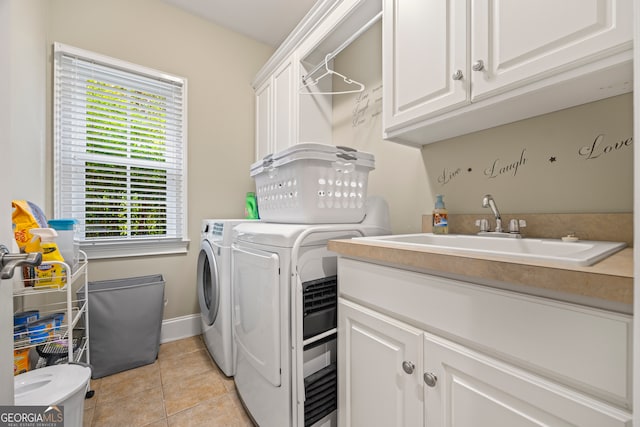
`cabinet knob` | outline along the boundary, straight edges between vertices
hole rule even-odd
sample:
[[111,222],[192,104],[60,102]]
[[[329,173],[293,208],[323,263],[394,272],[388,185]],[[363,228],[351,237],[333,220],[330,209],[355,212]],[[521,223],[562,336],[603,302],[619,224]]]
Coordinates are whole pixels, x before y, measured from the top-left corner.
[[437,382],[437,377],[435,374],[431,373],[425,373],[423,377],[425,383],[430,387],[435,387]]
[[413,373],[415,369],[415,365],[412,362],[408,361],[404,361],[402,364],[402,368],[406,374],[411,374]]
[[481,71],[485,69],[483,60],[477,60],[472,66],[473,71]]
[[460,80],[464,78],[462,70],[458,70],[452,75],[452,79],[455,80]]

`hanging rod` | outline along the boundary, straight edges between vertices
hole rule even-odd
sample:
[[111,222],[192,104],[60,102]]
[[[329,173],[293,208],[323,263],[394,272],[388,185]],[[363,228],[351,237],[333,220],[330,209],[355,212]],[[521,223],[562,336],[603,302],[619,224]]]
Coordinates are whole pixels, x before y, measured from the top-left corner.
[[331,60],[339,54],[343,50],[366,31],[379,21],[383,14],[383,12],[381,11],[377,14],[346,40],[337,48],[332,52],[326,56],[324,61],[315,66],[312,70],[302,77],[303,82],[310,76],[325,66],[325,63]]

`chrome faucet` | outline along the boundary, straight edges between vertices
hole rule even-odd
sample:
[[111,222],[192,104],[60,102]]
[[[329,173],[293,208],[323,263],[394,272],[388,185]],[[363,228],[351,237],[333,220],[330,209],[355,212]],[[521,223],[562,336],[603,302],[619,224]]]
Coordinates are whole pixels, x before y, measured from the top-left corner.
[[500,214],[493,198],[489,193],[483,197],[482,202],[482,207],[487,209],[487,207],[491,209],[495,217],[496,223],[495,232],[499,233],[503,232],[501,215]]
[[527,225],[525,220],[513,218],[509,221],[508,232],[505,232],[502,226],[502,219],[499,211],[493,198],[489,193],[482,198],[482,206],[485,208],[490,208],[495,218],[496,223],[495,230],[491,232],[489,222],[486,218],[476,220],[476,226],[478,226],[480,230],[478,234],[481,235],[486,235],[496,237],[504,237],[521,238],[520,230]]

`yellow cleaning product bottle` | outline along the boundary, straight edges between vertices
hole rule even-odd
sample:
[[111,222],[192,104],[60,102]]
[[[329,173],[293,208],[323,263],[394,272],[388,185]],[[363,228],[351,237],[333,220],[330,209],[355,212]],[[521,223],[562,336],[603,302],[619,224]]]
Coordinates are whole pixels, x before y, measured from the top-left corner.
[[66,282],[66,268],[64,264],[52,263],[49,261],[55,261],[64,262],[64,258],[61,255],[57,245],[54,240],[58,233],[54,229],[48,228],[35,228],[30,230],[31,234],[40,238],[40,245],[42,252],[42,264],[35,268],[35,287],[47,286],[48,287],[62,287]]

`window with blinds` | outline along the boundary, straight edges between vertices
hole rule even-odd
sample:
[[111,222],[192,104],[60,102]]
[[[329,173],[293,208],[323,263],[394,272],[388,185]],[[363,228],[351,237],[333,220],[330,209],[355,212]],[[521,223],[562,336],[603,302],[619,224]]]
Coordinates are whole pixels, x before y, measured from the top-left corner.
[[153,70],[56,43],[54,47],[54,209],[57,218],[76,218],[83,247],[91,246],[138,243],[179,242],[186,240],[185,219],[185,135],[186,123],[185,116],[186,80]]

